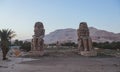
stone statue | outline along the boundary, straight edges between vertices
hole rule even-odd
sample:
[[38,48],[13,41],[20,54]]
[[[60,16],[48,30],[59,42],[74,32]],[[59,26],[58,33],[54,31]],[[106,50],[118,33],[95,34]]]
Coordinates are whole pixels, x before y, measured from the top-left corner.
[[38,51],[43,53],[44,48],[43,50],[44,42],[43,38],[45,34],[45,30],[42,22],[36,22],[34,28],[34,33],[31,45],[31,51],[35,51],[33,52]]
[[92,40],[90,36],[89,35],[89,30],[86,22],[81,22],[79,26],[79,29],[77,29],[78,41],[78,50],[81,55],[81,52],[88,52],[93,50],[92,44]]

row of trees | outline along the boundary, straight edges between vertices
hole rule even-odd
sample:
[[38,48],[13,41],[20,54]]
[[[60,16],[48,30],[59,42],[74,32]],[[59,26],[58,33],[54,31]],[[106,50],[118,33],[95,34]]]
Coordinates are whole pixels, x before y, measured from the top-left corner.
[[98,48],[109,49],[120,49],[120,42],[110,42],[112,43],[108,42],[100,43],[93,42],[93,46]]
[[31,47],[31,42],[26,41],[24,42],[20,40],[15,40],[15,42],[11,45],[14,46],[20,46],[20,49],[24,51],[28,51],[26,52],[30,51]]
[[[93,42],[93,47],[101,48],[106,49],[120,49],[120,42],[100,42],[102,43]],[[59,45],[64,46],[70,46],[77,47],[79,45],[73,42],[65,42],[67,43],[62,43]],[[53,44],[48,44],[51,46],[57,45],[55,43]]]
[[[73,42],[64,42],[66,43],[61,43],[58,45],[63,46],[70,46],[77,47],[77,44]],[[53,44],[49,44],[49,46],[54,46],[58,44],[56,43],[51,43]]]

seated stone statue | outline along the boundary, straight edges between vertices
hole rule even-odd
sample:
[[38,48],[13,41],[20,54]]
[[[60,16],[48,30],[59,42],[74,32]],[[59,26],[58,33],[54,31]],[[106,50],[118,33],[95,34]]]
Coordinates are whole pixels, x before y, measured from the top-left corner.
[[43,38],[45,34],[45,30],[42,22],[36,22],[34,28],[34,33],[31,45],[31,51],[35,51],[33,52],[38,51],[43,51],[44,49],[43,50],[44,42]]
[[79,26],[79,29],[77,29],[78,41],[78,50],[81,51],[88,51],[92,50],[92,41],[90,36],[89,35],[89,30],[86,22],[81,22]]

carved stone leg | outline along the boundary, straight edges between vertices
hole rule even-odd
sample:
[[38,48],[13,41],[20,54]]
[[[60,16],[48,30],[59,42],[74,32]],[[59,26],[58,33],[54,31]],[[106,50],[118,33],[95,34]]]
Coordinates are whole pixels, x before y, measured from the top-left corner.
[[34,50],[38,49],[36,47],[36,38],[33,38],[33,50]]
[[88,44],[90,52],[93,48],[92,45],[92,39],[90,37],[88,40],[89,43]]
[[44,40],[42,38],[40,45],[40,51],[43,51],[44,44]]
[[79,40],[78,43],[78,51],[81,51],[81,48],[80,50],[81,46],[81,40]]
[[80,41],[81,45],[80,46],[80,51],[84,51],[84,47],[83,40],[85,39],[81,38]]
[[93,50],[92,46],[92,42],[91,38],[85,38],[83,39],[84,51],[81,51],[81,55],[86,56],[96,56],[97,54],[98,53],[94,50]]
[[87,39],[85,38],[83,38],[83,43],[84,51],[87,51]]
[[33,51],[33,38],[31,41],[31,51]]

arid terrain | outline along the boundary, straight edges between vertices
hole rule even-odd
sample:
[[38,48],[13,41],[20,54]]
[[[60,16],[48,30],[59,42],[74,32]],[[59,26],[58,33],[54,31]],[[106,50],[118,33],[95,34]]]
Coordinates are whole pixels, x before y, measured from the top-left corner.
[[33,57],[29,56],[17,58],[18,57],[10,57],[9,60],[5,61],[2,61],[0,57],[0,72],[120,72],[120,57],[106,56],[100,56],[90,57],[86,57],[70,53],[64,54],[57,53],[55,54],[56,53],[53,53],[49,54],[44,55],[46,56],[40,57]]

